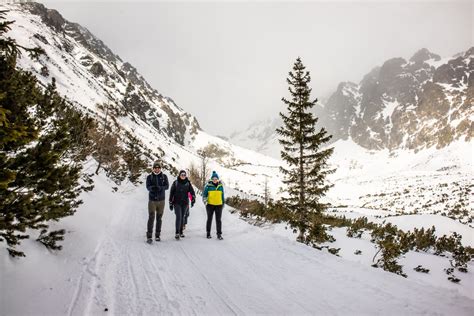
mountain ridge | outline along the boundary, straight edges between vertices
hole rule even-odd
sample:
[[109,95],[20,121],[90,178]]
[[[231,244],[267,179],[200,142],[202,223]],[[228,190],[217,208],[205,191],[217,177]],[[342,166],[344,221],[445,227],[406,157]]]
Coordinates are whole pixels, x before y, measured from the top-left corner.
[[40,47],[46,52],[36,61],[24,56],[19,59],[17,66],[34,74],[41,85],[46,86],[55,78],[58,93],[66,98],[76,107],[102,121],[108,116],[113,120],[114,126],[124,133],[129,133],[138,138],[150,160],[159,159],[173,172],[193,166],[199,166],[202,160],[201,151],[218,148],[219,152],[211,152],[208,163],[209,170],[216,170],[227,182],[229,187],[246,188],[257,192],[267,176],[273,179],[274,193],[278,190],[280,183],[278,172],[280,161],[232,144],[221,138],[208,134],[202,130],[196,118],[182,109],[169,97],[163,95],[149,85],[146,81],[130,63],[124,62],[86,29],[77,24],[66,21],[57,11],[47,9],[44,5],[36,3],[6,4],[7,11],[6,19],[16,21],[7,35],[13,38],[23,47]]
[[[408,61],[400,57],[388,59],[383,65],[372,68],[359,83],[341,82],[323,105],[319,103],[314,112],[319,119],[318,126],[326,128],[333,137],[331,141],[352,139],[355,143],[369,150],[379,150],[384,149],[395,150],[400,149],[417,151],[434,146],[442,148],[459,139],[470,141],[474,136],[474,78],[473,74],[474,46],[465,51],[448,58],[442,58],[425,48],[418,50]],[[243,145],[253,139],[254,129],[250,128],[250,131],[234,132],[229,139]],[[276,132],[255,145],[254,149],[278,147]],[[265,123],[261,121],[252,124],[260,129],[266,129]],[[277,151],[273,149],[267,152],[274,156]]]

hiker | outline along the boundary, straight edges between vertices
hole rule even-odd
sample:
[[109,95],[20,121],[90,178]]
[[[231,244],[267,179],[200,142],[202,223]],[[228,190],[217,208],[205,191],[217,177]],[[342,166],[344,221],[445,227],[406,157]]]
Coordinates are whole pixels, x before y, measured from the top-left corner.
[[176,218],[175,227],[175,238],[178,240],[186,236],[183,233],[183,226],[187,209],[189,208],[189,200],[188,193],[191,194],[191,207],[193,207],[195,202],[195,193],[191,183],[188,178],[185,170],[181,170],[177,178],[173,183],[170,190],[169,202],[171,211],[175,211]]
[[155,240],[160,242],[160,236],[162,223],[162,219],[165,203],[165,191],[169,188],[169,184],[168,179],[166,175],[162,173],[161,169],[161,165],[159,161],[155,161],[153,165],[152,173],[147,176],[146,183],[146,187],[149,192],[148,213],[149,214],[147,226],[147,242],[150,243],[152,242],[153,229],[153,225],[156,217]]
[[211,237],[211,231],[212,221],[214,213],[216,214],[216,226],[217,236],[219,240],[223,240],[222,233],[222,212],[224,205],[224,189],[218,175],[216,171],[212,171],[211,180],[207,183],[203,191],[203,201],[206,206],[207,216],[207,222],[206,226],[207,238],[210,239]]

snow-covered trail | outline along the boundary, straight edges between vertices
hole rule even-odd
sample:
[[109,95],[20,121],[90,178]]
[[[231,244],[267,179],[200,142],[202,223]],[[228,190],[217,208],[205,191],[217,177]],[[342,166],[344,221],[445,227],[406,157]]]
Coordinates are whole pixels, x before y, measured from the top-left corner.
[[472,312],[473,302],[445,292],[426,288],[397,276],[365,267],[355,265],[249,225],[225,211],[224,218],[224,241],[205,239],[205,208],[199,201],[192,211],[185,239],[178,241],[174,239],[174,213],[165,208],[161,242],[149,245],[144,242],[145,212],[136,210],[145,209],[145,202],[142,194],[133,194],[107,230],[86,270],[80,289],[72,300],[68,310],[71,315],[101,313],[107,308],[114,314],[138,315],[163,313],[176,314],[343,314],[351,313],[372,314],[388,313],[399,314],[446,314],[458,309],[458,314]]
[[[45,268],[45,275],[37,275],[36,283],[51,282],[59,291],[36,290],[31,280],[22,286],[26,295],[38,295],[34,304],[22,303],[21,299],[14,300],[12,292],[2,296],[0,315],[46,314],[51,315],[94,315],[106,313],[116,315],[179,314],[183,315],[308,314],[328,315],[341,314],[389,314],[404,315],[421,314],[468,315],[473,311],[474,301],[449,290],[431,287],[383,271],[345,260],[292,241],[271,231],[252,226],[224,210],[223,221],[224,241],[205,239],[205,209],[200,199],[191,211],[186,237],[178,242],[174,238],[174,214],[166,206],[163,218],[162,241],[151,245],[145,244],[146,208],[146,191],[140,187],[126,193],[103,193],[111,199],[106,218],[97,217],[97,210],[91,211],[90,206],[95,197],[86,200],[81,216],[107,224],[103,228],[89,231],[89,237],[78,251],[87,252],[85,256],[73,254],[75,248],[68,244],[63,251],[56,255],[61,263],[53,266],[61,272]],[[14,274],[19,273],[9,263],[4,281],[26,280]],[[63,282],[67,274],[69,282]]]

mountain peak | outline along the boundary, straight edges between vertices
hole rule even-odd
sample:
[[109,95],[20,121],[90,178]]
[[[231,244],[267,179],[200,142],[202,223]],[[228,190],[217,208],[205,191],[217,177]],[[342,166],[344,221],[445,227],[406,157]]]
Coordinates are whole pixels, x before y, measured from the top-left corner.
[[30,2],[22,4],[33,14],[41,17],[43,22],[50,27],[58,32],[65,30],[63,28],[67,22],[57,10],[51,9],[46,8],[43,4],[35,2]]
[[435,61],[439,61],[441,58],[439,55],[432,53],[426,48],[423,48],[419,50],[410,58],[410,62],[419,63],[421,63],[427,60],[434,59]]

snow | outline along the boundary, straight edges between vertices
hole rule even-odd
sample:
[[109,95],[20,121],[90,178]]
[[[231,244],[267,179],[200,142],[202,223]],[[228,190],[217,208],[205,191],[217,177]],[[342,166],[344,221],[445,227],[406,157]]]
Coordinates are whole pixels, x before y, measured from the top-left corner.
[[385,119],[386,117],[391,118],[392,114],[399,104],[398,100],[393,100],[389,101],[384,99],[384,106],[385,106],[382,112],[382,115]]
[[[391,152],[387,150],[371,151],[366,150],[357,145],[352,140],[339,141],[334,144],[335,151],[330,160],[331,167],[337,168],[335,173],[328,178],[335,186],[329,190],[326,200],[336,206],[347,206],[353,208],[370,208],[378,211],[383,210],[398,214],[436,214],[454,217],[461,222],[469,226],[468,221],[474,217],[472,197],[469,193],[469,187],[474,182],[473,153],[473,142],[457,141],[442,149],[430,148],[415,153],[401,150]],[[454,214],[457,207],[463,214]]]
[[425,230],[435,226],[436,229],[435,234],[437,237],[448,236],[455,232],[463,236],[462,244],[466,246],[474,247],[474,229],[457,221],[444,216],[429,214],[423,214],[401,215],[395,212],[377,209],[372,209],[352,207],[348,208],[336,208],[331,210],[330,214],[341,216],[351,219],[356,219],[362,217],[367,217],[368,221],[380,224],[385,223],[391,223],[395,225],[400,229],[404,231],[412,231],[416,228],[419,229],[424,228]]
[[[445,269],[450,268],[449,257],[436,256],[429,252],[419,252],[411,251],[397,260],[410,280],[415,280],[426,285],[445,288],[474,299],[474,276],[472,272],[474,265],[472,261],[468,264],[469,273],[454,273],[463,280],[458,284],[454,284],[448,281]],[[439,237],[450,234],[455,231],[463,236],[462,244],[473,246],[474,229],[453,221],[448,218],[437,215],[430,215],[414,216],[408,215],[396,216],[382,210],[375,210],[359,208],[341,208],[328,211],[330,214],[353,219],[364,216],[368,218],[369,222],[380,223],[391,223],[405,231],[413,231],[413,227],[429,229],[433,223],[436,227],[435,235]],[[356,262],[365,266],[370,266],[374,263],[373,259],[377,252],[375,245],[370,241],[371,237],[368,232],[364,232],[361,238],[349,238],[346,234],[346,228],[333,228],[328,231],[337,241],[323,245],[331,248],[340,249],[338,255],[345,260]],[[266,230],[285,237],[289,240],[295,240],[296,235],[283,224],[272,225],[266,224],[261,227]],[[419,265],[430,270],[429,274],[423,274],[412,270]],[[357,255],[355,251],[362,251]]]
[[264,120],[259,120],[253,123],[241,131],[232,133],[229,137],[229,139],[232,143],[255,151],[274,158],[280,158],[280,148],[277,135],[276,130],[282,124],[281,118],[277,117],[273,118],[270,117]]
[[[250,193],[263,195],[263,185],[265,181],[265,177],[269,176],[269,189],[275,197],[282,185],[279,173],[279,168],[283,163],[279,160],[242,147],[234,145],[218,137],[212,136],[199,130],[192,144],[192,148],[196,151],[205,147],[210,144],[215,144],[219,148],[231,153],[222,158],[220,163],[215,160],[210,162],[210,168],[216,170],[222,179],[226,179],[227,183],[238,184],[236,185],[231,185],[235,188],[244,189]],[[199,161],[195,162],[198,166]]]
[[437,68],[442,65],[445,64],[447,64],[451,59],[455,58],[455,56],[451,57],[451,56],[443,58],[442,58],[436,61],[434,58],[425,61],[425,63],[426,63],[433,67]]
[[459,87],[455,87],[451,84],[444,83],[438,82],[437,85],[441,86],[443,89],[451,93],[456,92],[461,92],[467,89],[469,87],[463,82],[461,83]]
[[474,300],[466,293],[453,291],[448,280],[444,286],[432,285],[421,277],[406,279],[356,261],[340,258],[298,243],[276,231],[249,225],[225,209],[223,217],[224,241],[204,238],[205,210],[199,198],[191,213],[185,239],[174,241],[174,216],[167,207],[163,217],[162,242],[149,245],[145,244],[146,206],[147,195],[144,185],[134,187],[128,184],[120,187],[117,193],[112,193],[110,182],[101,175],[96,178],[96,190],[82,195],[84,202],[75,216],[67,218],[54,226],[66,228],[68,232],[62,252],[50,253],[32,240],[23,243],[28,257],[16,260],[9,258],[6,251],[2,250],[1,285],[8,284],[8,291],[1,290],[0,315],[46,314],[51,315],[102,314],[106,308],[112,314],[196,314],[200,315],[219,314],[332,314],[336,315],[359,314],[369,315],[390,314],[446,314],[471,315]]
[[[455,285],[445,279],[446,259],[422,253],[410,253],[401,259],[409,278],[405,279],[369,266],[375,250],[369,240],[345,238],[344,229],[333,229],[337,241],[330,247],[341,247],[341,258],[295,243],[293,234],[280,225],[253,227],[224,210],[224,242],[204,239],[205,210],[200,199],[192,211],[187,237],[178,243],[173,238],[173,214],[165,209],[163,229],[163,242],[151,246],[144,244],[147,193],[142,186],[122,185],[116,194],[112,192],[113,184],[102,176],[97,177],[94,191],[82,195],[84,202],[77,214],[52,225],[68,230],[63,252],[51,253],[31,239],[22,243],[28,258],[16,260],[9,258],[6,251],[2,249],[0,280],[0,315],[48,314],[100,314],[107,307],[112,314],[391,314],[470,314],[474,305],[474,283],[471,262],[461,284]],[[415,153],[411,151],[365,150],[350,139],[334,143],[335,151],[329,162],[338,170],[329,179],[335,185],[328,193],[326,200],[333,204],[337,213],[352,218],[367,216],[375,222],[391,222],[405,230],[436,225],[437,234],[462,233],[464,244],[473,245],[473,227],[466,221],[473,213],[473,195],[466,193],[474,181],[473,142],[457,141],[440,150],[433,147]],[[197,151],[212,143],[229,154],[209,162],[209,170],[217,170],[226,185],[228,195],[257,196],[263,194],[263,185],[268,175],[271,196],[278,198],[281,194],[280,160],[263,155],[269,153],[278,158],[280,149],[276,136],[252,151],[235,145],[201,131],[191,135],[187,129],[185,146],[180,145],[164,133],[136,117],[119,117],[120,127],[138,137],[151,153],[157,153],[163,160],[180,169],[201,163]],[[116,73],[115,67],[121,68],[121,63],[111,65],[69,37],[60,37],[42,24],[38,17],[19,11],[15,5],[7,15],[18,22],[9,35],[28,47],[42,43],[32,36],[41,33],[51,45],[40,45],[47,50],[48,59],[41,60],[50,70],[50,78],[38,77],[43,86],[56,77],[59,92],[83,109],[87,109],[100,116],[96,103],[121,100],[128,83],[117,76],[114,89],[104,78],[96,78],[79,62],[81,57],[88,55],[102,64],[107,73]],[[158,117],[165,126],[169,115],[161,108],[163,104],[179,115],[188,115],[168,97],[146,99],[153,109],[146,113],[149,118]],[[244,143],[247,136],[253,135],[249,143],[256,145],[255,139],[269,131],[263,123],[240,138]],[[449,218],[441,213],[447,213],[462,202],[468,215]],[[19,65],[38,74],[41,64],[20,58]],[[420,262],[431,269],[429,276],[414,272],[411,268]],[[74,48],[70,54],[58,48],[62,39],[69,40]],[[397,105],[388,101],[382,115],[389,117]],[[356,248],[363,251],[363,256],[353,255]],[[8,291],[2,287],[8,283]]]

